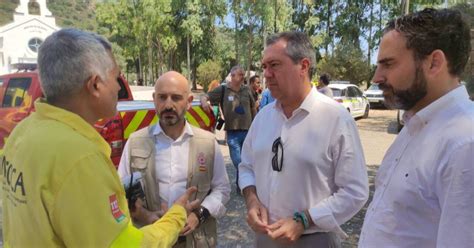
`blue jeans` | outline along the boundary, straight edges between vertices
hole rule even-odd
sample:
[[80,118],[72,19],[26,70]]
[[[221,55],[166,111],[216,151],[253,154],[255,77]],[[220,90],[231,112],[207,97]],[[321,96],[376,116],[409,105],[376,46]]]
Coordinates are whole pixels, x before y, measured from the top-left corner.
[[233,164],[236,170],[236,184],[238,185],[239,174],[238,169],[238,165],[240,164],[241,160],[241,152],[243,145],[245,139],[248,132],[247,130],[228,130],[227,133],[227,142],[229,149],[230,156]]

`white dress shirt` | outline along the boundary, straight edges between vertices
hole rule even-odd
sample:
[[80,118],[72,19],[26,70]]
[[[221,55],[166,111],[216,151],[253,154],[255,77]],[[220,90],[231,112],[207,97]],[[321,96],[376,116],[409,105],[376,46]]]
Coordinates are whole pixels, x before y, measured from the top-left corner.
[[[263,205],[269,210],[269,222],[272,223],[280,219],[292,217],[295,211],[309,210],[312,219],[316,226],[305,231],[305,233],[324,232],[333,231],[344,237],[345,233],[339,226],[348,220],[360,210],[368,198],[368,180],[364,157],[357,129],[354,121],[350,114],[338,103],[318,92],[313,88],[299,108],[294,111],[291,118],[287,119],[282,110],[279,101],[273,102],[259,112],[253,122],[243,146],[242,161],[239,167],[239,184],[242,189],[251,185],[256,186],[258,196]],[[280,136],[282,140],[284,153],[282,172],[272,170],[272,144]]]
[[[174,140],[167,136],[161,128],[159,124],[153,126],[153,133],[155,140],[156,181],[158,182],[159,192],[155,193],[160,197],[162,203],[167,204],[168,208],[186,191],[186,187],[188,171],[189,149],[189,141],[193,134],[190,124],[186,122],[184,130],[181,136]],[[218,144],[215,141],[215,152],[213,176],[211,183],[211,192],[203,201],[201,205],[208,209],[211,215],[216,218],[224,215],[226,210],[225,205],[228,201],[230,197],[230,185],[223,158]],[[128,143],[127,143],[121,158],[118,170],[119,176],[122,178],[130,174]]]
[[376,191],[367,211],[359,243],[360,247],[474,247],[474,103],[468,99],[468,95],[464,86],[460,86],[437,100],[418,112],[405,122],[405,126],[387,152],[377,173],[375,184]]

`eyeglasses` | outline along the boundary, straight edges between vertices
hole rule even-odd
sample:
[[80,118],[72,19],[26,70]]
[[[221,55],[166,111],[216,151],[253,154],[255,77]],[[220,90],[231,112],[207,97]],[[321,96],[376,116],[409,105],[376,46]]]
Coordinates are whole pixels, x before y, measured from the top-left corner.
[[[274,171],[278,171],[279,173],[282,169],[283,163],[283,145],[281,141],[281,137],[278,137],[273,143],[272,147],[272,151],[274,154],[273,158],[272,159],[272,167]],[[279,150],[281,150],[281,153],[279,153]]]

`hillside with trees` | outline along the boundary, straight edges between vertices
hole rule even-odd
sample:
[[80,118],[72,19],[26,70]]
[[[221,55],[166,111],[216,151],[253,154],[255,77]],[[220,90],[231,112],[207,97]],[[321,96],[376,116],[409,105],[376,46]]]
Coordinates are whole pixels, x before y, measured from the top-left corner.
[[[97,25],[95,14],[96,2],[98,1],[92,0],[47,0],[47,4],[48,8],[52,13],[55,16],[57,25],[61,27],[74,27],[91,31],[96,31]],[[19,5],[19,0],[0,0],[0,27],[13,21],[13,15],[15,8]]]

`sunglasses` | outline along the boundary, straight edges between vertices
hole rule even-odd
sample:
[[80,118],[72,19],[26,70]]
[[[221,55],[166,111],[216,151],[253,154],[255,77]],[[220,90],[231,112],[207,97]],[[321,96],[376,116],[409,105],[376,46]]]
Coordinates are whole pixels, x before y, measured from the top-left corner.
[[278,137],[273,143],[272,147],[272,151],[274,154],[273,158],[272,159],[272,167],[274,171],[278,171],[279,173],[282,169],[283,163],[283,145],[281,141],[281,137]]

